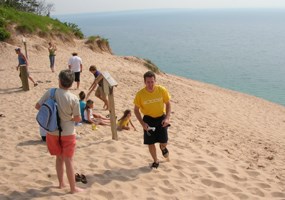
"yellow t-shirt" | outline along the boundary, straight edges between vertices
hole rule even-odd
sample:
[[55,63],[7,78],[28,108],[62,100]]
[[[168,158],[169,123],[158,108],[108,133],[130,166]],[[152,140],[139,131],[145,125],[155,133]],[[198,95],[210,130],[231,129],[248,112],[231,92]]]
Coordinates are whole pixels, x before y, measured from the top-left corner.
[[146,115],[150,116],[154,118],[159,117],[163,115],[165,111],[165,107],[164,104],[169,102],[170,98],[169,92],[163,86],[157,85],[156,85],[153,92],[149,92],[144,88],[137,92],[136,96],[134,100],[134,104],[138,107],[139,107],[141,112],[145,115]]
[[123,127],[127,127],[129,123],[130,119],[121,119],[123,120],[119,120],[117,124],[118,126]]

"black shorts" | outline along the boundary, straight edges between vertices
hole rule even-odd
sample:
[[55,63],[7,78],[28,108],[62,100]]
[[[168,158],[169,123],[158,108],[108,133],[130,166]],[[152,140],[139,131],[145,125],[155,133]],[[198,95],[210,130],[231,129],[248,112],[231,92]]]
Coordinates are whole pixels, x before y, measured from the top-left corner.
[[148,144],[163,143],[167,143],[168,139],[168,133],[167,131],[168,127],[162,127],[162,122],[165,117],[165,115],[163,115],[163,116],[155,118],[153,118],[149,116],[145,116],[143,117],[143,121],[149,125],[149,127],[155,127],[155,131],[149,130],[150,131],[145,131],[144,129],[144,144]]
[[75,76],[75,82],[80,82],[80,72],[74,72]]

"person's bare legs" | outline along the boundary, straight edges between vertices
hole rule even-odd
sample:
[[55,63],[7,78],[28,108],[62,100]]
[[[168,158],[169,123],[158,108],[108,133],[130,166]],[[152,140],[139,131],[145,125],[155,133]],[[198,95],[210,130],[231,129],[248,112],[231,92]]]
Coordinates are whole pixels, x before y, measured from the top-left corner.
[[104,102],[104,104],[103,108],[106,110],[110,109],[109,108],[108,104],[108,100],[107,99],[100,96],[101,95],[96,95],[95,93],[95,96]]
[[31,76],[27,77],[33,82],[34,86],[37,86],[37,82],[36,84],[35,82]]
[[169,161],[169,153],[167,149],[166,153],[162,152],[166,149],[167,143],[160,143],[160,148],[164,157]]
[[163,150],[166,148],[167,144],[168,143],[160,143],[160,149]]
[[71,157],[64,157],[64,160],[66,168],[66,172],[68,180],[70,185],[70,189],[72,194],[78,192],[84,191],[84,189],[77,187],[76,187],[75,183],[75,179],[73,163],[73,158]]
[[149,150],[149,151],[155,163],[158,163],[158,161],[157,157],[155,144],[150,144],[149,146],[148,144]]
[[80,82],[76,82],[77,84],[77,88],[75,89],[79,89]]
[[126,130],[130,130],[130,127],[126,126],[123,126],[122,129]]
[[59,183],[59,188],[61,188],[65,187],[64,180],[63,181],[64,167],[64,162],[62,156],[56,156],[56,170]]
[[101,119],[99,122],[99,125],[105,125],[110,126],[111,125],[110,121],[105,121]]
[[110,118],[107,118],[100,114],[98,114],[97,117],[105,121],[106,119],[107,123],[109,121],[110,123]]

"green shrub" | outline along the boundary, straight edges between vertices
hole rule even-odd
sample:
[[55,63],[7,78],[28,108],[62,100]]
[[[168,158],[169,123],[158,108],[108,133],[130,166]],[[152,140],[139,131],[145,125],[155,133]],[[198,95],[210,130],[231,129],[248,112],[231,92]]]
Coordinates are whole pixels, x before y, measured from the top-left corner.
[[71,29],[71,30],[76,37],[82,39],[84,38],[84,35],[78,26],[79,25],[77,25],[73,23],[69,23],[65,22],[64,24]]
[[6,25],[5,19],[1,17],[0,18],[0,27],[4,28]]
[[4,29],[5,28],[0,27],[0,41],[3,41],[9,38],[10,38],[10,33]]
[[92,36],[88,37],[88,38],[86,42],[86,44],[90,44],[91,42],[91,44],[95,43],[96,39],[100,38],[100,36]]
[[108,45],[109,45],[109,43],[108,39],[102,38],[102,42]]
[[76,24],[68,23],[70,24],[60,22],[58,19],[53,19],[46,16],[42,16],[27,12],[22,12],[8,7],[4,7],[0,5],[0,27],[6,29],[8,24],[16,26],[16,30],[22,33],[32,33],[40,35],[42,37],[51,35],[62,34],[73,35],[81,39],[85,36],[83,34]]
[[33,27],[27,24],[21,24],[23,25],[18,25],[16,28],[16,30],[20,32],[21,33],[33,33],[34,31]]
[[148,59],[144,59],[145,63],[144,64],[145,68],[146,66],[147,68],[155,73],[160,73],[160,71],[158,67],[153,63],[149,60]]

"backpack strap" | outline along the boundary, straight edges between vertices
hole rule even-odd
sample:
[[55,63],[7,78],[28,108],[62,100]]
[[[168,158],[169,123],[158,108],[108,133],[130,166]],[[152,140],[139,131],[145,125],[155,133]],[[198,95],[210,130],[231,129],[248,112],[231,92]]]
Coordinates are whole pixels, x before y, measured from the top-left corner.
[[55,92],[57,88],[52,88],[50,91],[50,98],[54,99],[55,101]]
[[[62,129],[60,123],[60,119],[58,111],[57,110],[56,116],[57,114],[57,120],[59,135],[59,143],[61,146],[61,135]],[[52,88],[50,91],[50,98],[54,99],[56,102],[55,96],[55,92],[57,88]]]

